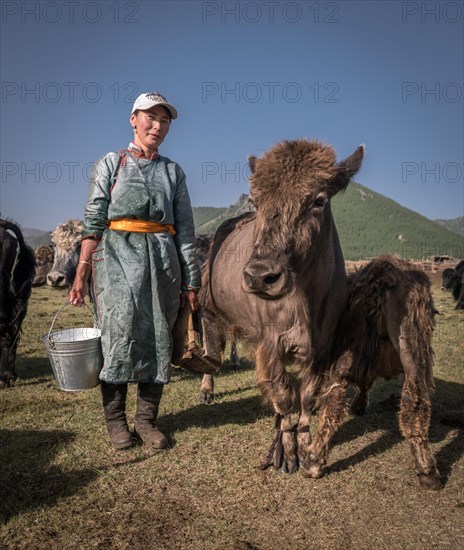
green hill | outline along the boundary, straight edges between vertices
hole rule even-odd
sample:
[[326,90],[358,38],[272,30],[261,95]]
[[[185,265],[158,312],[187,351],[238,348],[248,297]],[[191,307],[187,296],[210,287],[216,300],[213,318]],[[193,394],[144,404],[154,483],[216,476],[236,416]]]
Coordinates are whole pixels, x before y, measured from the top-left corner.
[[368,258],[385,253],[396,253],[407,259],[421,259],[436,255],[442,256],[447,255],[457,258],[463,257],[463,238],[423,216],[398,204],[394,201],[353,181],[344,193],[337,195],[332,202],[334,216],[341,241],[343,251],[346,258],[352,260]]
[[[394,201],[353,181],[344,193],[337,195],[332,202],[333,213],[339,234],[344,255],[347,260],[358,260],[377,256],[386,253],[395,253],[406,259],[420,259],[432,256],[451,256],[455,258],[464,258],[464,238],[455,233],[419,214],[400,205]],[[224,209],[216,216],[196,225],[197,234],[213,233],[224,220],[238,215],[251,209],[247,195],[242,195],[236,204]],[[194,219],[200,219],[200,214],[195,213],[199,208],[194,208]],[[207,210],[205,206],[200,209]]]

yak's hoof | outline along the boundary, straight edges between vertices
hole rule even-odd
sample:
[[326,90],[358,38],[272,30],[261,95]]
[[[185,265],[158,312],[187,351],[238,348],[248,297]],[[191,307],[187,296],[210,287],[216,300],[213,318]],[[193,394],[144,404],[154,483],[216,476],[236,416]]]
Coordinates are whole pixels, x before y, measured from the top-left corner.
[[214,393],[210,392],[201,392],[199,398],[201,403],[206,404],[211,404],[214,400]]
[[1,375],[0,378],[0,389],[7,388],[11,387],[11,383],[15,381],[17,377],[13,375]]
[[298,460],[296,459],[292,461],[290,461],[287,463],[288,473],[291,474],[292,474],[298,471],[299,466],[298,464]]
[[418,474],[419,483],[422,487],[433,490],[438,490],[443,488],[443,483],[438,474],[434,472],[430,474]]
[[282,473],[288,474],[292,474],[296,472],[298,469],[298,461],[297,459],[294,459],[290,460],[284,460],[279,470]]
[[314,479],[318,479],[323,476],[324,468],[321,464],[313,462],[314,463],[307,463],[302,467],[300,468],[303,475],[306,477]]

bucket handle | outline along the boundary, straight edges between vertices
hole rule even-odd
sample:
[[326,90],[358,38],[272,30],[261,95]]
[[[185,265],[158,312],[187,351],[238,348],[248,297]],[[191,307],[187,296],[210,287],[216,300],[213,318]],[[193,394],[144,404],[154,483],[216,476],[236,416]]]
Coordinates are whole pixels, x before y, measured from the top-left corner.
[[[52,330],[58,316],[64,308],[71,304],[70,303],[69,301],[62,306],[60,308],[55,315],[52,322],[48,333],[48,337],[49,345],[53,348],[55,344],[54,343],[52,339],[51,334]],[[88,305],[84,302],[82,303],[85,305],[92,315],[94,322],[94,326],[98,326],[97,318],[96,317],[94,313]]]

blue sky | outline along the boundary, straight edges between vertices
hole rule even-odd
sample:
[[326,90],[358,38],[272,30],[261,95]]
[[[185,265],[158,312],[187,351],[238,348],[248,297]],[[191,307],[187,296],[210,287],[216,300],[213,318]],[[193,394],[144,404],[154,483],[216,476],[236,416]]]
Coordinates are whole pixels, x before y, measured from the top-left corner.
[[330,2],[266,2],[128,1],[74,2],[3,1],[1,5],[1,165],[0,212],[23,225],[47,230],[72,217],[82,218],[87,194],[89,168],[98,157],[128,145],[132,135],[129,119],[132,102],[140,92],[161,91],[180,112],[159,152],[178,162],[186,172],[193,206],[227,206],[248,190],[246,157],[251,154],[258,156],[278,141],[303,137],[316,138],[333,145],[340,159],[349,155],[361,142],[367,145],[366,157],[357,181],[430,218],[454,218],[464,214],[463,175],[463,2],[342,1]]

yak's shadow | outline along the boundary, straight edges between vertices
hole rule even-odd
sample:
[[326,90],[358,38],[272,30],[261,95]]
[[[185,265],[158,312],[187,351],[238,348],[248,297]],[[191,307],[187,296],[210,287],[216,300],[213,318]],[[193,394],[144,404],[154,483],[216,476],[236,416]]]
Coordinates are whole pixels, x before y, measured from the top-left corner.
[[53,457],[59,449],[73,441],[75,434],[71,432],[62,430],[47,431],[21,430],[0,430],[0,462],[2,466],[2,479],[0,489],[0,522],[6,522],[15,515],[44,506],[52,506],[61,498],[73,495],[97,477],[98,472],[88,469],[81,469],[70,471],[64,471],[60,467],[51,464]]
[[32,384],[43,383],[53,377],[53,370],[47,357],[18,357],[15,368],[18,379],[14,383],[15,385],[22,384],[27,385]]
[[[401,434],[399,426],[398,415],[400,404],[401,380],[388,382],[380,381],[373,389],[370,396],[371,403],[367,409],[365,415],[358,417],[352,417],[340,427],[332,442],[332,447],[347,442],[351,441],[368,433],[383,430],[382,435],[375,441],[362,448],[352,455],[329,464],[328,473],[339,472],[362,462],[373,456],[381,454],[400,442],[404,443],[406,454],[410,452],[406,441]],[[453,465],[464,453],[464,385],[456,383],[435,379],[436,389],[432,397],[432,414],[429,434],[430,442],[434,444],[452,438],[435,453],[439,469],[444,482],[448,480]],[[382,399],[386,393],[390,393],[389,397]]]
[[[351,455],[331,463],[329,458],[328,474],[345,470],[374,456],[382,454],[397,444],[402,442],[408,457],[410,452],[407,442],[400,433],[398,415],[402,382],[401,378],[397,380],[387,381],[379,380],[370,393],[370,404],[362,417],[351,417],[342,425],[332,441],[332,447],[351,441],[380,430],[381,434],[376,441],[370,442]],[[437,443],[447,440],[436,452],[436,458],[443,481],[447,481],[454,465],[464,454],[464,384],[435,379],[436,389],[432,397],[432,415],[429,435],[431,443],[437,448]],[[193,427],[209,428],[228,424],[235,425],[253,424],[260,418],[272,416],[269,406],[263,406],[262,396],[239,398],[240,393],[250,388],[241,388],[236,391],[223,394],[236,394],[238,399],[232,401],[216,402],[212,406],[198,405],[177,413],[164,415],[160,419],[160,423],[167,432],[173,435]],[[313,420],[316,428],[318,420],[316,416]],[[269,432],[270,441],[274,433]]]
[[[265,418],[272,414],[268,407],[263,407],[261,396],[253,396],[230,401],[216,402],[211,405],[200,404],[182,411],[172,414],[168,414],[161,416],[159,421],[161,428],[174,437],[174,444],[176,434],[194,427],[199,427],[207,429],[213,427],[222,426],[228,424],[234,425],[253,424],[260,418]],[[246,388],[237,391],[238,394],[246,390]]]

